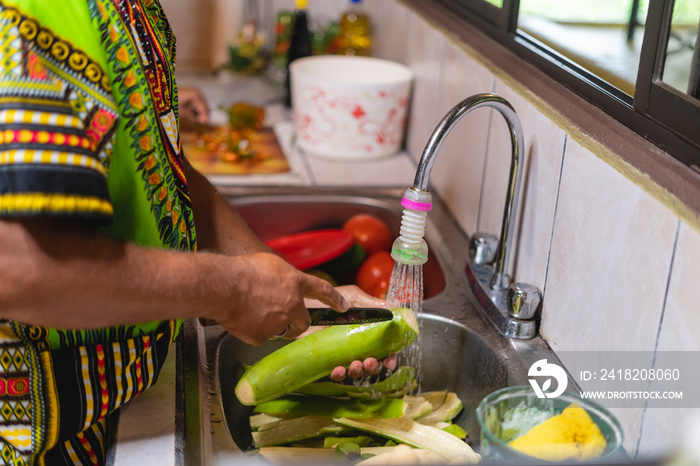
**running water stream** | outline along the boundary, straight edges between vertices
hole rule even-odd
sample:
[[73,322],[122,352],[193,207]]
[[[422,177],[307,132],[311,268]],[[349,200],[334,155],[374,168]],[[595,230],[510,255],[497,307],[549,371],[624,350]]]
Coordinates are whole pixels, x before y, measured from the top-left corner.
[[393,269],[389,287],[387,294],[387,303],[389,308],[406,307],[411,309],[418,322],[419,328],[419,332],[418,336],[402,353],[401,357],[407,358],[401,363],[415,368],[418,384],[418,392],[420,392],[421,356],[422,315],[423,301],[423,268],[422,264],[416,265],[411,265],[395,262]]
[[432,199],[429,192],[407,188],[400,204],[404,207],[399,235],[392,245],[391,255],[395,262],[387,294],[387,303],[390,308],[405,307],[410,308],[417,321],[419,333],[417,338],[401,353],[407,360],[402,364],[414,367],[418,384],[418,392],[420,392],[421,358],[423,291],[423,265],[428,259],[428,246],[424,239],[426,221],[428,212],[432,206]]

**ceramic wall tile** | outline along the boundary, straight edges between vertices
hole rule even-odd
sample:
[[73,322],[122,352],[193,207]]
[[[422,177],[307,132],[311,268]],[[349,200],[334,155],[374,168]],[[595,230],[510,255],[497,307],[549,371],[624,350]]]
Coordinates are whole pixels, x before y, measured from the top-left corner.
[[[662,310],[677,220],[664,206],[570,138],[566,146],[552,239],[551,252],[544,292],[541,333],[555,351],[653,351]],[[625,450],[635,454],[643,413],[642,407],[612,410],[622,423],[625,434]]]
[[698,299],[697,287],[700,280],[700,234],[685,223],[681,223],[678,233],[678,237],[663,320],[660,331],[658,349],[660,351],[700,351],[700,335],[697,331],[700,327],[700,313],[698,313]]
[[439,120],[437,109],[437,104],[440,93],[440,74],[445,42],[444,37],[437,30],[416,14],[411,12],[408,17],[406,32],[406,63],[415,72],[408,125],[406,146],[408,151],[414,159],[418,160],[428,138]]
[[[484,159],[486,151],[486,136],[488,132],[488,111],[481,110],[464,116],[445,138],[431,174],[430,183],[455,216],[462,229],[469,234],[475,232],[481,187]],[[451,108],[464,99],[474,94],[492,91],[494,79],[493,74],[470,57],[456,45],[448,41],[445,48],[440,96],[437,107],[438,118],[442,118]]]
[[[508,100],[517,112],[523,129],[524,141],[524,155],[518,213],[516,220],[515,248],[510,261],[510,272],[514,280],[533,284],[543,290],[544,288],[556,200],[566,137],[564,131],[531,104],[498,79],[494,92]],[[498,213],[496,226],[500,228],[505,194],[484,189],[483,199],[481,203],[483,213],[489,212]],[[502,160],[502,154],[510,155],[511,151],[510,139],[506,134],[499,138],[491,137],[489,143],[489,161],[498,154],[497,160]],[[496,183],[495,176],[501,181],[508,177],[510,164],[496,166],[487,163],[489,168],[485,175],[485,183]],[[501,118],[497,113],[492,113],[492,118]],[[494,225],[484,220],[483,225]]]
[[617,418],[621,425],[623,430],[623,447],[629,458],[635,458],[637,453],[640,428],[643,420],[645,411],[643,407],[631,408],[613,408],[608,409]]
[[[350,2],[345,0],[325,0],[323,1],[310,1],[308,7],[309,19],[313,21],[333,21],[337,20],[342,12],[348,9]],[[264,7],[267,9],[271,9],[275,14],[281,11],[293,11],[295,8],[295,0],[263,0],[263,4],[271,3],[271,7]]]
[[[700,234],[685,223],[680,223],[678,236],[666,302],[658,340],[657,351],[700,351],[700,336],[697,331],[700,326],[700,314],[698,314],[697,285],[700,278]],[[645,418],[639,452],[641,457],[660,451],[673,451],[688,433],[686,426],[692,422],[697,423],[700,418],[700,409],[649,409]]]
[[[683,449],[690,449],[695,452],[697,461],[698,449],[696,433],[700,427],[700,408],[688,408],[684,409],[647,409],[642,430],[641,438],[636,457],[640,459],[658,459],[662,456],[671,456],[678,453]],[[692,441],[691,447],[687,444]]]
[[477,224],[478,231],[499,236],[501,228],[511,163],[511,154],[510,135],[506,122],[494,109],[483,109],[488,115],[489,123],[487,149],[484,165],[481,194]]
[[[578,144],[569,139],[565,152],[560,191],[556,210],[547,280],[545,285],[541,333],[555,351],[653,350],[662,309],[666,278],[669,271],[676,220],[662,205]],[[644,409],[614,409],[625,430],[625,447],[631,454],[635,453]],[[650,244],[668,246],[664,248],[649,248]]]
[[407,19],[409,15],[408,9],[401,3],[395,0],[375,0],[368,2],[369,12],[371,16],[373,28],[373,36],[374,42],[372,55],[376,57],[394,61],[401,63],[406,63],[406,33]]
[[213,45],[212,23],[216,24],[214,16],[214,2],[193,2],[186,0],[161,0],[161,4],[167,16],[170,25],[177,39],[177,71],[190,70],[208,70],[212,65],[212,54],[215,49]]
[[542,333],[553,349],[562,351],[581,350],[597,351],[616,350],[634,351],[653,350],[660,319],[671,258],[677,220],[663,205],[570,138],[565,151],[560,191],[556,210],[549,265],[542,312]]

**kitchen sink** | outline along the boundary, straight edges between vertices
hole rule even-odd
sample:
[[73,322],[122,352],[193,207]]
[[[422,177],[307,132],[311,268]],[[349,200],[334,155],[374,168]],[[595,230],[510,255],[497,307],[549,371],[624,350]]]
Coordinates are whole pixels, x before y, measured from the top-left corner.
[[[360,196],[326,195],[320,197],[305,195],[285,194],[283,195],[265,195],[240,197],[233,200],[238,211],[258,237],[265,241],[271,239],[302,232],[330,228],[341,228],[346,221],[354,215],[362,213],[370,214],[382,220],[387,226],[392,234],[392,238],[398,237],[401,219],[402,208],[398,204]],[[445,276],[434,253],[430,247],[428,261],[424,266],[424,287],[426,299],[435,296],[445,289]],[[354,269],[351,273],[333,277],[342,285],[354,283]]]
[[[534,354],[540,355],[549,348],[540,337],[529,340],[511,340],[501,336],[474,305],[463,275],[468,253],[468,239],[436,195],[433,208],[428,217],[425,237],[430,249],[430,260],[424,267],[426,297],[424,301],[420,342],[421,356],[419,381],[422,391],[449,389],[459,394],[465,409],[455,421],[469,433],[471,444],[478,450],[480,431],[475,416],[476,405],[488,394],[507,385],[527,384],[527,372]],[[242,406],[235,397],[234,388],[245,364],[250,364],[287,342],[277,340],[255,347],[244,344],[218,326],[190,319],[182,328],[183,337],[179,359],[181,402],[179,409],[181,434],[180,457],[184,464],[221,464],[232,461],[257,462],[254,458],[243,456],[252,443],[248,425],[249,407]],[[224,187],[220,190],[235,206],[254,231],[264,239],[312,229],[339,227],[355,213],[371,213],[384,220],[393,232],[398,233],[402,209],[400,201],[403,190],[372,188],[355,189],[291,188],[242,188]]]
[[[465,408],[455,421],[478,441],[479,428],[475,415],[476,406],[487,395],[496,389],[507,385],[508,378],[506,361],[498,358],[483,339],[459,322],[433,314],[424,314],[421,323],[420,389],[424,391],[448,389],[457,393],[465,404]],[[220,341],[217,355],[216,368],[220,390],[220,401],[226,426],[233,442],[245,452],[253,446],[247,418],[252,414],[252,407],[243,406],[232,392],[243,372],[243,366],[251,364],[284,345],[280,340],[272,341],[258,347],[248,346],[229,334]],[[405,357],[401,353],[400,362]]]

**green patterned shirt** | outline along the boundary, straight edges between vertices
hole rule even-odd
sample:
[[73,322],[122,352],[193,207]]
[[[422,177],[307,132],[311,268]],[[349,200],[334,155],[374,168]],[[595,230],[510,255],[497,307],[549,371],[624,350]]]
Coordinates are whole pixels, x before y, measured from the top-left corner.
[[[112,237],[145,246],[191,251],[196,250],[196,238],[178,131],[177,91],[174,78],[175,40],[158,0],[0,0],[0,215],[7,217],[32,216],[55,216],[84,222]],[[9,321],[0,322],[0,462],[15,464],[101,464],[104,460],[110,413],[154,382],[180,322],[155,322],[124,327],[74,331],[28,326]],[[85,277],[85,286],[90,287],[90,277]]]

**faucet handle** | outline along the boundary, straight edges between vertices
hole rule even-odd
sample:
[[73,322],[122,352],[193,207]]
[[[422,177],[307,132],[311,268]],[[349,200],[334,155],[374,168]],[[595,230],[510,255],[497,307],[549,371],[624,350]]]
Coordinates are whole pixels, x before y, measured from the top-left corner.
[[471,262],[477,265],[483,265],[492,264],[495,260],[498,247],[498,239],[495,235],[488,233],[481,233],[477,232],[472,235],[469,242],[469,252]]
[[540,291],[536,286],[525,283],[516,282],[511,284],[507,292],[508,313],[511,317],[523,320],[532,319],[540,306],[542,300]]

